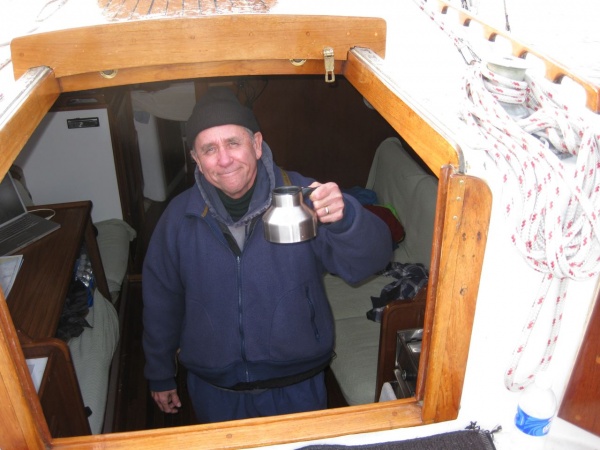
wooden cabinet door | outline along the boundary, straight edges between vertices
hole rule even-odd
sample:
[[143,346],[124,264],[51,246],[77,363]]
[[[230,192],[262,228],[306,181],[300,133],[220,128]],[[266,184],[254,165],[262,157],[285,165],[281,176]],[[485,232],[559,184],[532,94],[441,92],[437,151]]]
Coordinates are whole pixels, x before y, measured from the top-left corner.
[[559,417],[579,427],[596,435],[600,436],[600,296],[596,300],[595,304],[576,363],[559,410]]

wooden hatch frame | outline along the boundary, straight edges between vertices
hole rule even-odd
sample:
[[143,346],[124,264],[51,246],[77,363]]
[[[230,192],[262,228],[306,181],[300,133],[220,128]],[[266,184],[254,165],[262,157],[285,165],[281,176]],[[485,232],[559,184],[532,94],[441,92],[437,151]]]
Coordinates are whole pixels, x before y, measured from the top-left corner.
[[[0,113],[0,175],[4,175],[28,139],[60,93],[143,82],[243,75],[324,74],[323,51],[326,46],[334,49],[336,74],[344,75],[350,82],[408,142],[440,179],[424,331],[424,341],[416,397],[408,399],[308,413],[168,429],[66,438],[52,438],[42,414],[6,304],[0,300],[0,396],[4,399],[1,406],[0,434],[7,448],[55,449],[116,448],[167,448],[172,447],[222,449],[265,446],[421,425],[455,419],[459,410],[491,206],[491,193],[483,181],[460,173],[460,151],[387,85],[355,47],[367,48],[378,58],[384,56],[386,33],[385,20],[376,18],[327,16],[285,16],[259,14],[152,20],[116,23],[31,36],[15,39],[12,45],[13,62],[18,81],[17,90]],[[568,74],[564,68],[547,59],[548,77],[555,81]],[[587,91],[589,108],[598,111],[598,89],[582,82]],[[485,27],[486,38],[492,40],[502,32]],[[521,57],[529,50],[516,43],[512,50]],[[197,42],[211,42],[210,48],[198,49]],[[461,14],[465,23],[473,19],[469,15]],[[450,7],[442,1],[438,1],[441,10]],[[307,60],[301,65],[289,63],[293,60]]]

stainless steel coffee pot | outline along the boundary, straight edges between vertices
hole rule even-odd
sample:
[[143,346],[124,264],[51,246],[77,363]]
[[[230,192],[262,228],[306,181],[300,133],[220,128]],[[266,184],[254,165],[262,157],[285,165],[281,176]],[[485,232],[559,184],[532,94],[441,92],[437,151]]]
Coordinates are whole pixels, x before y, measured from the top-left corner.
[[263,217],[265,239],[271,242],[285,244],[302,242],[314,238],[317,233],[317,226],[318,222],[316,214],[309,206],[304,203],[304,196],[310,194],[315,188],[304,188],[296,186],[283,186],[274,189],[272,195],[273,199],[272,204]]

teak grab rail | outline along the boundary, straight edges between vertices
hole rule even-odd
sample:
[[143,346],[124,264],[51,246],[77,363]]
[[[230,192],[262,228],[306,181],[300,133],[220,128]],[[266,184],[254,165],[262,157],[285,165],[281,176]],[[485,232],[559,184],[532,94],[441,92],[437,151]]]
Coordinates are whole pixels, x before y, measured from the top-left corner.
[[459,20],[462,26],[467,26],[473,21],[481,25],[483,29],[484,38],[490,41],[494,41],[499,36],[505,38],[511,45],[513,55],[522,58],[529,54],[535,55],[544,63],[546,70],[545,77],[555,83],[560,83],[564,77],[568,77],[582,87],[586,93],[586,106],[591,110],[600,114],[600,87],[569,70],[566,66],[556,61],[548,56],[521,42],[508,33],[486,24],[478,19],[474,16],[463,9],[450,4],[445,0],[436,0],[439,11],[446,14],[449,8],[457,11]]
[[269,61],[284,61],[294,73],[302,73],[302,65],[291,65],[289,60],[316,60],[321,62],[320,72],[323,73],[323,48],[330,47],[336,60],[344,62],[350,49],[357,45],[367,47],[384,57],[386,41],[386,25],[384,19],[376,18],[332,16],[300,16],[265,14],[234,14],[228,15],[152,19],[108,23],[85,27],[67,29],[15,38],[11,44],[15,77],[20,77],[31,67],[45,66],[51,68],[59,79],[85,74],[94,74],[94,86],[99,86],[103,73],[107,78],[115,75],[109,85],[124,84],[120,71],[137,69],[137,83],[143,77],[142,70],[152,77],[146,81],[157,81],[176,78],[170,71],[160,71],[166,66],[178,69],[177,78],[191,78],[206,76],[198,72],[203,69],[196,64],[211,62],[219,63],[218,69],[222,76],[224,71],[248,71],[248,65]]

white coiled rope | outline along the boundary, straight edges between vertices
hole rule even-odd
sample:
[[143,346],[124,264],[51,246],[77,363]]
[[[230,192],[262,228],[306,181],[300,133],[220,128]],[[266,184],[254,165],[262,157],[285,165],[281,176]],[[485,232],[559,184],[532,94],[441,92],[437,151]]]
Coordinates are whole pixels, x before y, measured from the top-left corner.
[[[556,100],[551,87],[545,80],[538,82],[526,74],[523,82],[503,77],[490,70],[472,50],[467,40],[451,27],[447,26],[435,7],[429,8],[426,0],[413,1],[447,34],[469,65],[464,79],[462,117],[472,130],[477,142],[474,148],[483,148],[495,162],[501,173],[505,186],[502,200],[513,243],[531,267],[545,274],[505,375],[505,386],[512,391],[522,390],[534,380],[537,371],[546,369],[551,360],[558,339],[569,280],[584,280],[597,275],[600,269],[600,147],[599,119],[594,126]],[[554,314],[544,353],[537,367],[521,381],[515,381],[516,373],[543,304],[549,295],[554,284],[558,284],[554,301]],[[576,157],[575,172],[565,177],[565,169],[556,153]],[[525,109],[524,118],[517,120],[507,113],[511,105],[520,105],[521,110]]]
[[[569,280],[584,280],[597,275],[600,268],[600,153],[600,132],[578,115],[570,112],[568,107],[557,102],[551,90],[527,75],[522,82],[502,77],[488,69],[484,63],[469,65],[464,81],[464,103],[461,116],[483,143],[483,147],[499,168],[505,184],[502,200],[513,243],[531,267],[545,275],[505,375],[505,386],[512,391],[522,390],[533,381],[538,370],[546,369],[552,358],[558,337]],[[518,367],[541,308],[554,283],[558,283],[552,324],[546,347],[537,367],[521,381],[514,380]],[[519,120],[513,119],[499,102],[522,105],[528,109],[529,116]],[[550,146],[560,153],[569,154],[576,158],[575,172],[566,176],[562,163]]]

